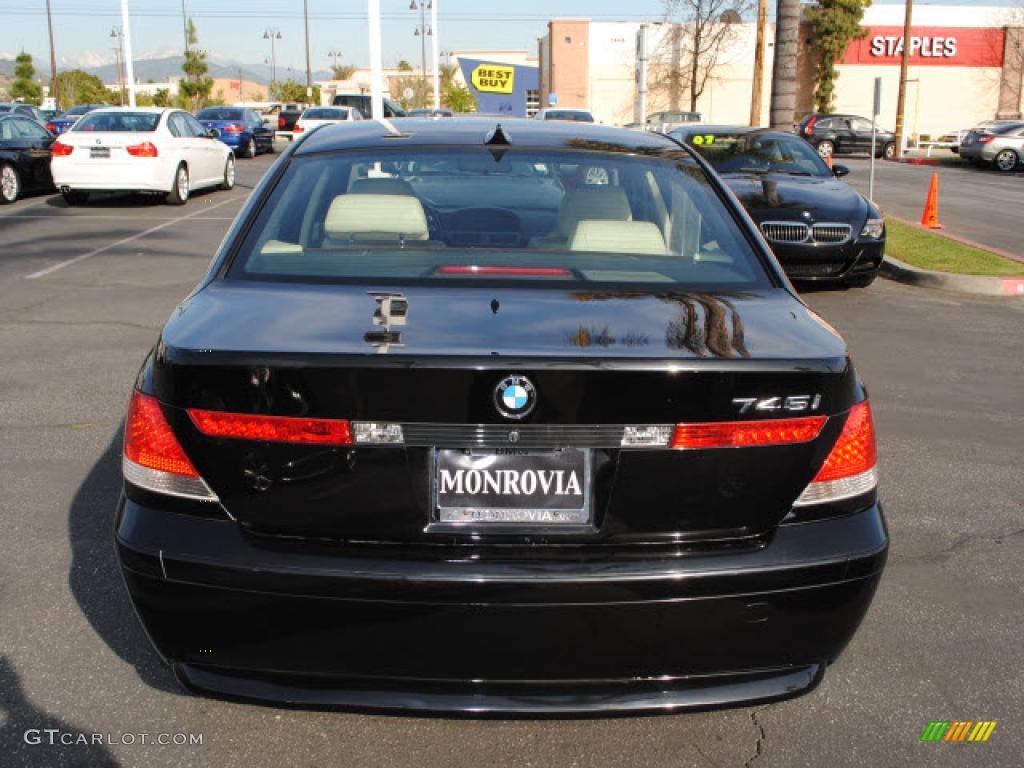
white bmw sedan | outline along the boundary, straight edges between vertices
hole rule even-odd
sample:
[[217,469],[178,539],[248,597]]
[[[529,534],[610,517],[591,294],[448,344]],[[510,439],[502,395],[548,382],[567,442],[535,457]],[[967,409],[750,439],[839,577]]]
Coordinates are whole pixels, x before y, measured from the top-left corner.
[[222,189],[232,189],[235,179],[234,156],[230,148],[219,140],[216,129],[207,129],[188,113],[178,109],[118,107],[99,109],[85,115],[53,144],[51,170],[55,185],[69,205],[81,203],[94,191],[123,191],[164,194],[168,203],[178,205],[186,203],[192,190],[216,186]]
[[323,125],[350,122],[364,119],[359,110],[353,107],[340,107],[317,107],[306,109],[296,123],[293,129],[293,135],[297,136]]

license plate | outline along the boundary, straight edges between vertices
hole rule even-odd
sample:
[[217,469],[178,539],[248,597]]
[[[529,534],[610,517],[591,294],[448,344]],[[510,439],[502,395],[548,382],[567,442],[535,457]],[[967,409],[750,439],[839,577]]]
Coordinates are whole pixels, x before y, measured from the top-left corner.
[[90,158],[96,159],[97,158],[110,158],[110,149],[107,147],[91,147],[90,150]]
[[588,449],[574,449],[540,452],[510,449],[483,451],[439,449],[435,452],[434,497],[437,522],[454,524],[568,526],[588,525],[590,521],[590,458]]

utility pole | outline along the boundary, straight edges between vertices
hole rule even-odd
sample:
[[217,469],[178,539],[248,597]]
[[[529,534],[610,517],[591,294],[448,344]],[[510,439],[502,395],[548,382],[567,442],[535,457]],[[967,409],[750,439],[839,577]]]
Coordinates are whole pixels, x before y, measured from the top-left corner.
[[189,52],[190,46],[188,24],[185,1],[183,0],[181,4],[182,8],[183,31],[184,37],[184,48],[185,52]]
[[308,0],[304,0],[305,45],[306,67],[306,78],[307,104],[312,104],[313,96],[313,92],[311,72],[310,50],[309,29]]
[[371,119],[378,120],[383,120],[383,83],[382,50],[381,17],[380,0],[367,0],[368,10],[368,30],[371,76]]
[[905,0],[905,13],[903,38],[896,119],[895,156],[899,159],[903,154],[905,119],[904,119],[906,96],[906,86],[912,29],[912,14],[913,0]]
[[51,75],[51,94],[55,100],[56,107],[59,111],[60,105],[59,82],[58,80],[54,42],[52,19],[51,4],[50,0],[46,1],[50,51]]
[[755,58],[754,63],[750,120],[750,125],[755,128],[761,124],[764,61],[764,50],[768,11],[768,0],[759,0],[757,20]]
[[440,74],[439,69],[440,61],[439,46],[438,23],[438,0],[431,0],[430,6],[431,10],[432,55],[433,88],[434,104],[434,108],[439,110],[441,106],[440,83]]
[[122,32],[122,38],[124,49],[125,74],[128,88],[129,106],[134,108],[136,104],[135,80],[131,39],[130,23],[128,9],[127,0],[121,0]]

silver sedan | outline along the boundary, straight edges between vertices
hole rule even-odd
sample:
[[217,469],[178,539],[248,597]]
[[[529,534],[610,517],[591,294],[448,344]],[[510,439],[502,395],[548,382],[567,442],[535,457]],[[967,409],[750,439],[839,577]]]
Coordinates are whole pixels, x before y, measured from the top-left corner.
[[1012,122],[996,125],[975,126],[964,138],[959,147],[959,153],[963,158],[980,165],[990,164],[1000,171],[1007,172],[1015,170],[1024,160],[1024,122]]

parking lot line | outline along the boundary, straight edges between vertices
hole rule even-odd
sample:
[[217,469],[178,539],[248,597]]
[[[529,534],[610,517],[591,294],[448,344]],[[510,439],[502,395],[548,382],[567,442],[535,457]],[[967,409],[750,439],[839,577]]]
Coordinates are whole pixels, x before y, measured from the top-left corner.
[[49,275],[63,268],[90,258],[120,246],[147,236],[174,224],[188,219],[197,218],[203,214],[226,204],[238,201],[240,198],[232,198],[212,205],[204,209],[179,217],[165,221],[146,230],[56,264],[25,276],[26,279],[38,279]]

